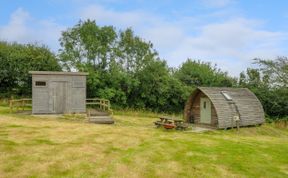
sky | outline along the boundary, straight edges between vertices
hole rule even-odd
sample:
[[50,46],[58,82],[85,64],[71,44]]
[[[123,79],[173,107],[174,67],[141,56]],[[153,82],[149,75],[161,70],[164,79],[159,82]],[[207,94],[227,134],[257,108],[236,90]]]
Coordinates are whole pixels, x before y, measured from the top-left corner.
[[170,67],[178,67],[189,58],[217,64],[218,67],[233,76],[238,76],[241,71],[245,71],[247,67],[255,67],[252,63],[254,58],[274,59],[278,56],[288,56],[288,0],[282,0],[163,0],[51,0],[0,0],[0,40],[12,42],[45,44],[53,51],[57,53],[60,47],[59,40],[62,31],[64,31],[78,23],[79,20],[94,19],[99,26],[110,25],[114,26],[118,30],[123,30],[130,27],[134,30],[135,34],[141,37],[147,41],[151,41],[158,52],[161,59],[165,59]]

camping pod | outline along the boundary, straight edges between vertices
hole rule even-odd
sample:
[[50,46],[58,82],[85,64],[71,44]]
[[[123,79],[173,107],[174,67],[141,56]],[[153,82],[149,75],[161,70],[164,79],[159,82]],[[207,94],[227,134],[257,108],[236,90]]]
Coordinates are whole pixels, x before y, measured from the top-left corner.
[[264,111],[262,106],[256,95],[246,88],[233,88],[199,87],[191,94],[185,106],[184,113],[184,119],[189,123],[193,123],[197,125],[207,126],[213,128],[224,129],[238,126],[243,126],[258,125],[264,123]]

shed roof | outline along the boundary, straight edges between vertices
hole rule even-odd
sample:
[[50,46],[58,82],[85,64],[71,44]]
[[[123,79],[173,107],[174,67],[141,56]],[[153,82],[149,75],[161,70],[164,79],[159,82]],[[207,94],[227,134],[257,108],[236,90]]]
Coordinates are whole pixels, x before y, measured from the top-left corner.
[[[236,105],[240,115],[240,125],[243,126],[261,124],[264,122],[264,111],[262,105],[256,96],[249,89],[245,88],[233,88],[211,87],[200,87],[193,93],[196,93],[200,91],[204,93],[211,101],[215,108],[218,118],[218,128],[224,128],[231,127],[232,118],[236,115],[234,104]],[[229,95],[232,99],[232,101],[227,99],[223,94],[223,92]]]
[[79,76],[85,76],[89,74],[85,72],[64,72],[48,71],[29,71],[29,74],[36,75],[64,75],[68,76],[66,75]]

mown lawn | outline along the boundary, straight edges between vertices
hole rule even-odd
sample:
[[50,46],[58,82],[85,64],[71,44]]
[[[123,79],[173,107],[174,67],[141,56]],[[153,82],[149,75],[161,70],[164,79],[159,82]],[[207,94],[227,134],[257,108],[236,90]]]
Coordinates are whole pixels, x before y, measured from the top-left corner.
[[25,116],[8,113],[8,108],[0,106],[0,177],[128,177],[174,177],[288,177],[288,128],[277,128],[272,124],[268,124],[258,127],[242,128],[239,133],[235,130],[221,131],[212,131],[204,133],[198,133],[171,131],[167,131],[160,129],[155,129],[152,123],[156,118],[115,115],[116,125],[96,125],[74,120]]

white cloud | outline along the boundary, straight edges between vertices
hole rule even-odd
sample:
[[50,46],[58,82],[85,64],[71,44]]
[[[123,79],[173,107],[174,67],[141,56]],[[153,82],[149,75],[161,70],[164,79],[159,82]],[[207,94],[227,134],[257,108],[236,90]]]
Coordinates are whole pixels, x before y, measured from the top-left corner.
[[[246,19],[235,19],[220,23],[210,24],[203,26],[200,34],[196,36],[187,36],[170,54],[166,54],[172,59],[181,59],[189,57],[197,59],[204,59],[218,64],[223,69],[229,71],[233,75],[237,75],[248,66],[250,65],[252,59],[256,57],[273,58],[283,53],[282,49],[279,46],[283,37],[287,38],[286,34],[278,32],[273,32],[257,29],[257,24],[255,27],[255,21],[250,21]],[[175,66],[180,63],[174,61]]]
[[97,24],[99,22],[103,24],[116,26],[119,27],[125,28],[133,26],[138,26],[143,25],[143,20],[144,22],[148,15],[139,11],[118,12],[111,9],[107,9],[101,6],[97,5],[91,5],[89,6],[84,8],[80,10],[80,15],[82,19],[96,19]]
[[[188,58],[205,60],[213,63],[217,63],[220,68],[229,71],[230,74],[237,76],[241,71],[246,69],[252,63],[251,59],[256,57],[273,58],[278,55],[287,55],[288,51],[281,47],[283,41],[288,41],[288,35],[284,33],[265,30],[261,21],[231,16],[231,18],[224,18],[219,22],[209,23],[199,17],[183,17],[176,19],[166,19],[154,14],[138,10],[128,11],[119,11],[94,4],[79,9],[75,14],[76,17],[95,19],[98,24],[103,25],[112,25],[122,29],[129,27],[134,29],[136,34],[153,43],[155,48],[159,53],[161,57],[167,60],[170,66],[178,66]],[[12,14],[9,22],[7,25],[0,27],[0,39],[24,43],[31,42],[37,42],[46,44],[55,51],[59,46],[58,40],[61,34],[61,30],[65,30],[65,27],[56,23],[52,20],[35,19],[27,12],[20,8]]]
[[[287,39],[287,35],[280,32],[274,32],[262,29],[262,22],[257,20],[251,20],[243,18],[235,18],[224,21],[217,23],[210,23],[206,24],[200,23],[201,19],[196,20],[192,17],[183,18],[176,21],[168,21],[156,15],[135,11],[122,12],[109,9],[99,6],[89,6],[91,7],[82,9],[82,17],[96,19],[96,22],[113,24],[121,28],[130,26],[141,36],[148,40],[152,41],[156,49],[159,51],[160,57],[164,57],[171,66],[178,66],[188,58],[207,60],[217,64],[221,68],[230,72],[229,73],[236,76],[244,69],[251,64],[251,59],[256,57],[273,58],[278,55],[282,55],[283,51],[280,46],[283,39]],[[227,5],[233,1],[224,0],[214,1],[213,5],[222,6]],[[205,1],[207,4],[213,1]]]
[[11,14],[9,23],[7,25],[0,27],[0,39],[13,42],[24,43],[36,43],[43,44],[47,45],[55,51],[56,51],[59,46],[58,40],[60,36],[61,32],[64,28],[64,27],[56,23],[52,20],[41,20],[33,18],[29,13],[21,8],[18,8]]
[[19,8],[11,15],[9,24],[5,26],[0,28],[0,38],[9,40],[14,41],[24,41],[28,38],[27,34],[29,30],[26,26],[25,22],[31,19],[30,14],[23,10],[24,9]]

